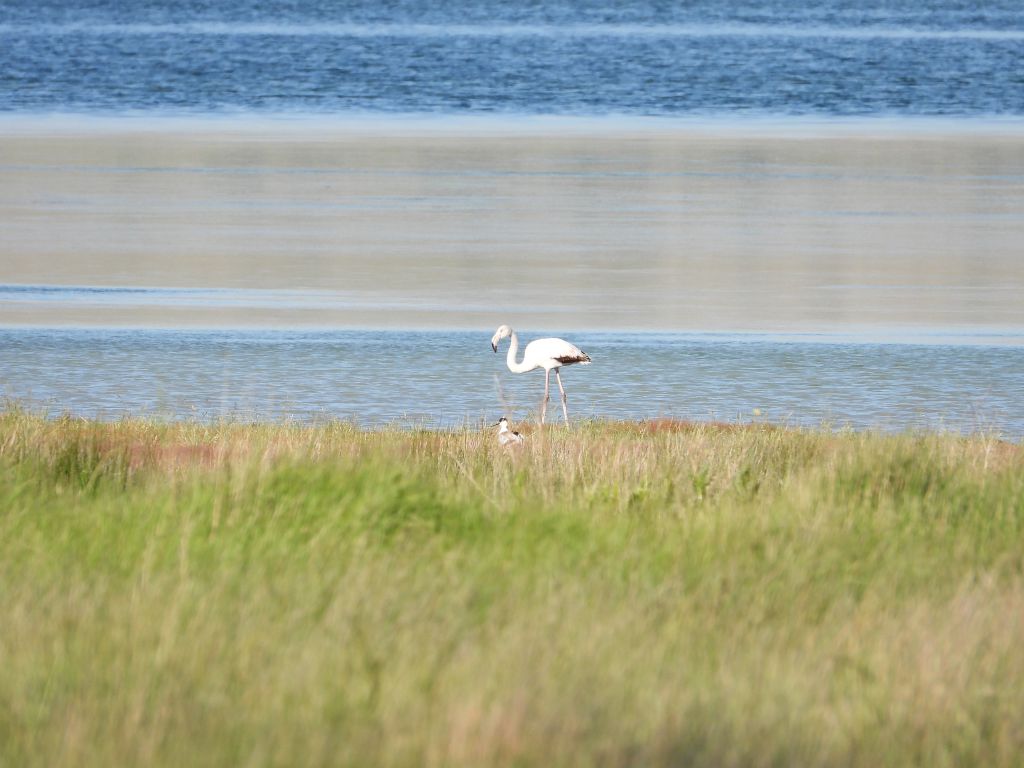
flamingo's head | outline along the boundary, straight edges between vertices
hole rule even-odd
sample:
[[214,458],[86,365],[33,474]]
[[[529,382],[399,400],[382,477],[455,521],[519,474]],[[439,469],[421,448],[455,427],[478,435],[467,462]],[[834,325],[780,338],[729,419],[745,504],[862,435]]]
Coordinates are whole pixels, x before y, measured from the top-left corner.
[[491,341],[492,350],[496,353],[498,342],[509,337],[512,333],[512,329],[507,325],[501,325],[496,331]]

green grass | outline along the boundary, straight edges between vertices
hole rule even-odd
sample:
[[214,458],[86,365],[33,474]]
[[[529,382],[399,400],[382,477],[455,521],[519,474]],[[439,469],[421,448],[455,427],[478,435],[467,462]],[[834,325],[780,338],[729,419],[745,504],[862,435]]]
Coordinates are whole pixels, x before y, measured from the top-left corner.
[[346,424],[248,426],[47,420],[11,409],[0,415],[0,766],[295,766],[739,766],[1020,765],[1024,751],[1024,451],[992,438],[786,430],[764,426],[598,423],[531,433],[522,449],[501,449],[492,432],[362,431]]

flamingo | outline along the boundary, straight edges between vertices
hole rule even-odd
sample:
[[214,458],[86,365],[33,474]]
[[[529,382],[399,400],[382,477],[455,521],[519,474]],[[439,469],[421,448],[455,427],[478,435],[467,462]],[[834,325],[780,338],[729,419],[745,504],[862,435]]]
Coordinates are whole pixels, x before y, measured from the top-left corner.
[[549,395],[549,384],[550,372],[554,369],[561,396],[562,409],[566,424],[568,423],[566,394],[560,378],[560,366],[576,364],[590,364],[591,358],[573,344],[558,338],[545,338],[532,341],[525,348],[522,363],[515,362],[518,351],[518,337],[509,325],[501,325],[496,331],[491,341],[492,350],[496,353],[500,341],[505,338],[512,337],[507,357],[507,366],[513,373],[522,373],[541,367],[545,369],[545,392],[542,404],[540,423],[544,423]]

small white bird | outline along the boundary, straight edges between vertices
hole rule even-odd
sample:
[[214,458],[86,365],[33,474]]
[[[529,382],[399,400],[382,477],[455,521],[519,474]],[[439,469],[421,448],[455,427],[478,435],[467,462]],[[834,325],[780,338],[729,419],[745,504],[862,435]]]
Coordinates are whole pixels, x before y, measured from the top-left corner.
[[510,430],[508,424],[508,419],[502,416],[497,424],[500,428],[498,434],[498,438],[499,444],[503,446],[513,444],[523,444],[524,438],[519,432]]
[[555,371],[557,382],[560,390],[564,419],[568,425],[566,394],[560,378],[559,367],[575,364],[590,364],[591,358],[574,345],[560,338],[544,338],[530,342],[525,348],[522,362],[515,362],[518,351],[518,339],[516,333],[507,325],[502,325],[496,331],[491,341],[492,350],[496,353],[498,342],[505,338],[512,337],[507,357],[507,366],[513,373],[522,373],[541,367],[545,369],[545,391],[541,412],[541,424],[544,423],[549,395],[549,379],[551,370]]

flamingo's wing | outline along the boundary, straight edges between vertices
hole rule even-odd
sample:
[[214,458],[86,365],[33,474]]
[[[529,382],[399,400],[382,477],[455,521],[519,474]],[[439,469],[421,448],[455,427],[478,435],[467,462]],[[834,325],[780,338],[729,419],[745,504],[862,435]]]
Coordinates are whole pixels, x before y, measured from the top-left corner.
[[587,364],[591,362],[591,357],[574,345],[562,339],[556,338],[543,338],[530,342],[527,346],[524,353],[524,359],[535,360],[540,364],[544,360],[551,360],[563,365],[578,364]]

